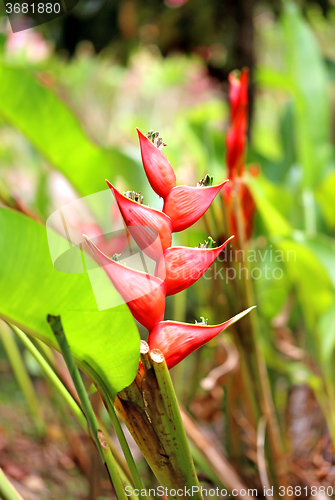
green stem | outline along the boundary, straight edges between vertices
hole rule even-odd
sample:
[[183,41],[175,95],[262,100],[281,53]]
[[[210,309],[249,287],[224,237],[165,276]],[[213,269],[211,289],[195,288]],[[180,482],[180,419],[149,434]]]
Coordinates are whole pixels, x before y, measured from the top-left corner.
[[133,457],[131,453],[130,449],[123,432],[119,421],[117,417],[113,403],[110,400],[107,394],[104,394],[104,400],[106,404],[108,412],[119,441],[130,471],[135,488],[139,490],[141,498],[146,498],[146,495],[141,491],[145,489],[144,488],[140,477]]
[[[171,437],[170,445],[174,455],[176,456],[176,462],[178,467],[181,471],[181,475],[182,483],[193,492],[195,489],[195,494],[192,495],[193,498],[202,499],[200,491],[198,479],[195,470],[186,434],[172,382],[164,357],[159,350],[153,349],[150,353],[152,364],[155,374],[160,394],[165,408],[165,412],[163,416],[163,422],[165,429],[166,437],[169,433]],[[169,458],[172,460],[173,455]]]
[[11,330],[7,324],[1,321],[0,326],[0,337],[2,342],[16,379],[24,395],[29,408],[39,432],[43,434],[45,428],[43,418],[40,409],[38,398],[35,392],[35,390],[29,375],[26,369],[18,347]]
[[22,496],[19,494],[9,481],[3,472],[1,468],[0,469],[0,498],[4,500],[23,500]]
[[[142,340],[141,345],[141,365],[132,384],[119,393],[114,402],[115,407],[123,419],[158,481],[166,490],[166,496],[171,500],[176,500],[171,490],[183,490],[186,486],[188,491],[192,491],[194,497],[200,499],[200,489],[198,480],[196,476],[180,414],[178,419],[177,413],[179,411],[168,370],[164,361],[165,370],[170,384],[170,391],[165,390],[161,391],[161,385],[162,376],[156,374],[154,365],[161,362],[152,358],[148,344]],[[166,396],[170,392],[175,400],[167,401]],[[186,499],[190,496],[186,492],[180,498]],[[160,360],[165,358],[159,353]]]
[[14,332],[26,348],[32,355],[36,360],[46,376],[49,381],[56,389],[60,395],[61,395],[72,412],[85,433],[89,435],[88,425],[85,417],[81,409],[60,380],[53,370],[49,364],[31,341],[27,336],[27,335],[14,325],[10,325]]
[[51,327],[58,342],[63,355],[64,360],[68,368],[78,394],[83,410],[88,422],[95,442],[103,462],[104,463],[114,489],[119,500],[126,500],[127,498],[117,467],[116,463],[106,439],[103,433],[99,428],[98,423],[89,400],[85,387],[73,357],[62,326],[60,316],[56,316],[48,315],[47,320]]

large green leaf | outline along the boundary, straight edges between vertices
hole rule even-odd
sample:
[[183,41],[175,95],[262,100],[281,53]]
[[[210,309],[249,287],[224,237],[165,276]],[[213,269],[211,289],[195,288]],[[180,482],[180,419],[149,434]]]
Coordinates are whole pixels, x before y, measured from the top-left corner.
[[116,148],[103,149],[91,142],[81,127],[77,119],[67,107],[56,95],[53,91],[41,84],[35,76],[24,69],[11,67],[0,64],[0,116],[6,121],[23,133],[40,153],[52,165],[66,176],[80,195],[88,195],[106,188],[104,179],[108,178],[112,181],[116,175],[121,175],[134,185],[139,186],[145,176],[137,163],[128,156]]
[[330,136],[330,106],[327,91],[327,74],[322,55],[314,35],[311,29],[303,18],[296,5],[291,0],[285,0],[284,5],[284,12],[282,19],[285,37],[287,60],[287,71],[288,83],[291,83],[295,98],[295,118],[298,159],[304,170],[303,184],[307,188],[312,188],[316,186],[319,180],[324,174],[326,165],[329,160],[330,150],[329,140]]
[[258,211],[269,234],[277,236],[288,236],[292,233],[292,228],[284,215],[277,209],[281,206],[282,212],[286,212],[289,207],[292,206],[292,198],[290,194],[264,178],[260,176],[261,177],[255,178],[250,177],[248,184],[251,190]]
[[287,275],[296,288],[297,294],[304,313],[304,318],[309,329],[314,331],[317,319],[330,307],[334,299],[334,289],[332,281],[323,264],[323,261],[319,257],[306,243],[303,236],[299,242],[292,239],[286,239],[276,243],[276,247],[283,252],[284,265]]
[[[50,255],[45,227],[17,212],[0,207],[0,317],[18,326],[27,333],[36,337],[53,347],[57,347],[53,334],[46,320],[47,314],[61,315],[65,331],[72,351],[80,367],[90,375],[94,381],[103,386],[112,396],[131,383],[135,376],[139,358],[139,336],[134,320],[125,304],[99,312],[87,273],[75,274],[62,273],[54,269]],[[115,293],[103,271],[100,278],[105,289]],[[55,244],[63,245],[63,238],[55,233],[52,238]]]

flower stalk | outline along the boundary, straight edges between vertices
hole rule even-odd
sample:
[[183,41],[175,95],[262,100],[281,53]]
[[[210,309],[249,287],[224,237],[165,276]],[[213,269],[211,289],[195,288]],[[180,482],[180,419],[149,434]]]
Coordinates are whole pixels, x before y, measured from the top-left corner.
[[185,488],[190,489],[193,495],[185,496],[201,500],[199,484],[195,471],[191,455],[171,379],[164,357],[161,352],[155,349],[150,351],[147,342],[141,341],[141,364],[135,380],[130,386],[120,392],[114,403],[154,473],[160,484],[166,488],[168,499],[175,499],[168,491]]

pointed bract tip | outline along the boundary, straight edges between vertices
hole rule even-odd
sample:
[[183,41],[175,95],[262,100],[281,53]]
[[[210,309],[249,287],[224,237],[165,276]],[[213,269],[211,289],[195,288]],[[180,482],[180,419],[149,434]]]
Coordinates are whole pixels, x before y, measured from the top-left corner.
[[235,235],[231,235],[223,244],[223,245],[227,245],[231,240],[235,238]]
[[227,321],[229,321],[229,325],[234,323],[236,322],[245,316],[253,309],[257,307],[255,304],[254,306],[252,306],[231,318],[232,319]]
[[91,240],[87,235],[83,233],[84,234],[82,234],[86,242],[89,246],[95,246],[93,242]]

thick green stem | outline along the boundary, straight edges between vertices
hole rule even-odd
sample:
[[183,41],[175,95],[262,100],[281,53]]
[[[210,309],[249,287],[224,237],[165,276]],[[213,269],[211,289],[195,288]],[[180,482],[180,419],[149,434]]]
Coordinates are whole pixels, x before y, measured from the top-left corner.
[[128,387],[119,393],[114,403],[159,482],[165,489],[167,497],[171,500],[176,500],[176,490],[184,491],[181,497],[185,499],[191,496],[200,500],[200,489],[177,404],[170,377],[163,356],[159,352],[159,360],[155,358],[155,354],[149,353],[149,346],[142,340],[141,345],[141,366],[133,383]]
[[181,474],[179,476],[185,486],[196,493],[191,497],[201,499],[200,489],[185,431],[171,379],[163,354],[158,349],[153,349],[150,354],[153,368],[155,373],[158,386],[165,410],[162,416],[162,422],[164,427],[164,431],[167,433],[166,438],[170,439],[171,454],[170,458],[175,468],[180,470]]
[[62,326],[60,317],[49,315],[47,319],[51,327],[58,342],[63,355],[64,360],[68,368],[78,394],[83,410],[88,422],[95,442],[103,462],[104,463],[114,489],[119,500],[126,500],[127,498],[120,476],[118,472],[117,465],[111,451],[105,436],[99,428],[98,423],[92,408],[84,385],[78,369],[72,355]]
[[9,481],[3,472],[1,468],[0,469],[0,498],[3,500],[23,500],[22,496],[19,494]]

